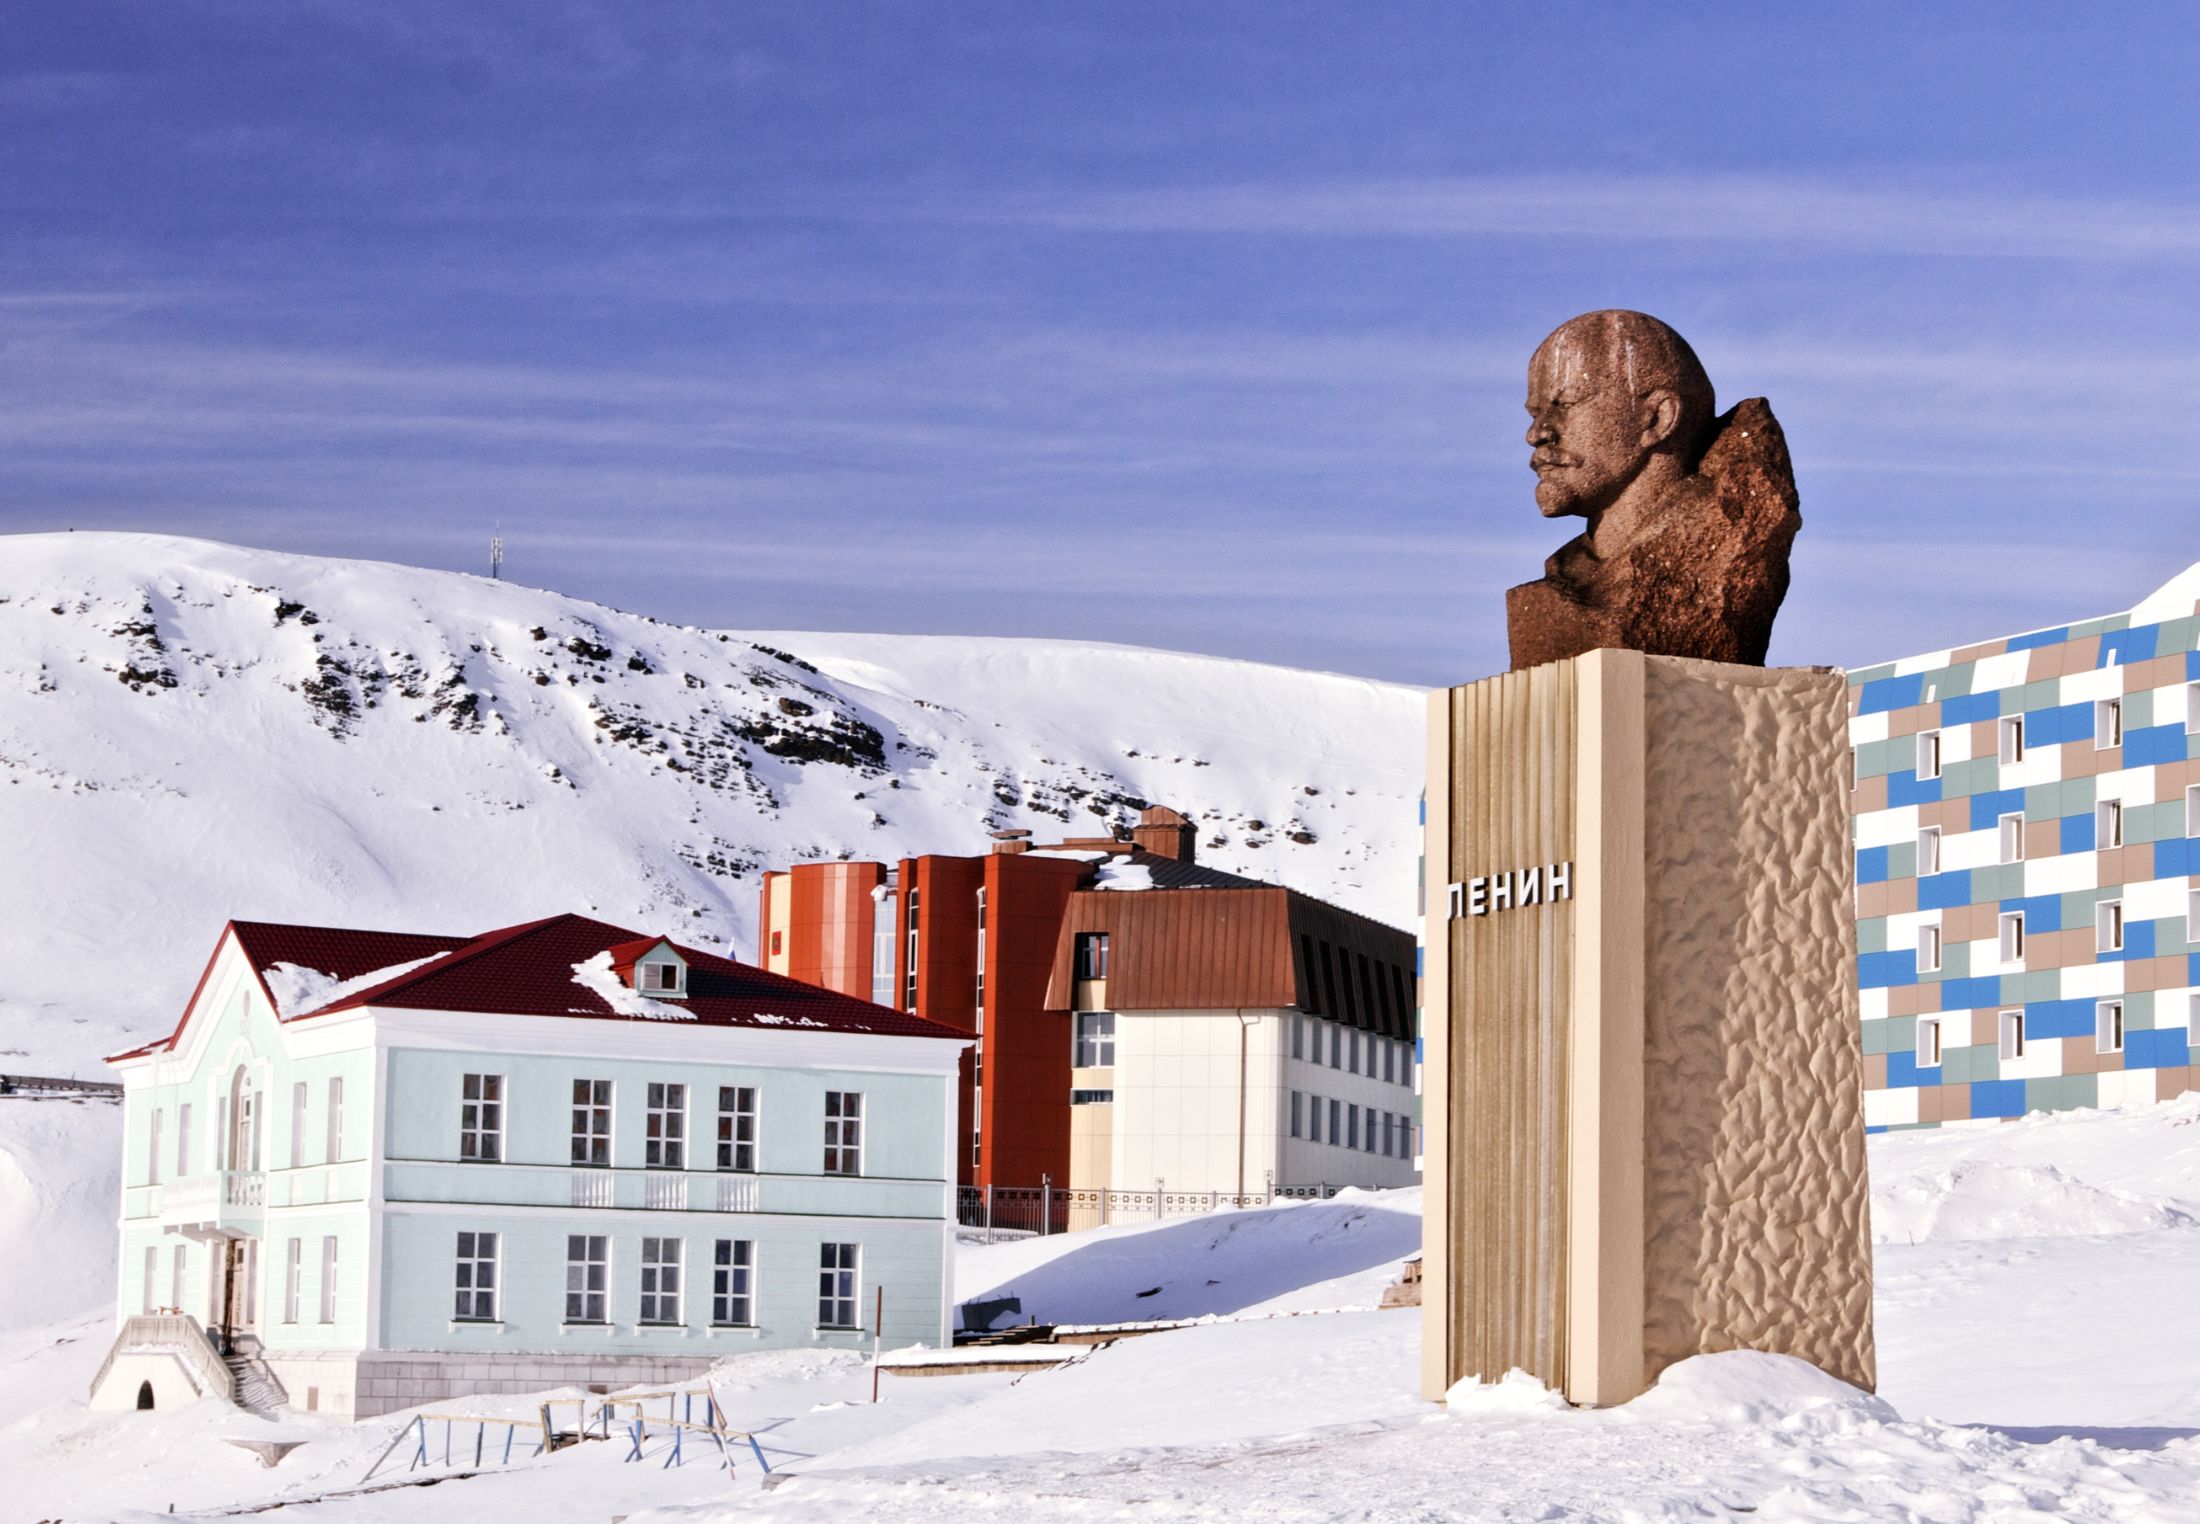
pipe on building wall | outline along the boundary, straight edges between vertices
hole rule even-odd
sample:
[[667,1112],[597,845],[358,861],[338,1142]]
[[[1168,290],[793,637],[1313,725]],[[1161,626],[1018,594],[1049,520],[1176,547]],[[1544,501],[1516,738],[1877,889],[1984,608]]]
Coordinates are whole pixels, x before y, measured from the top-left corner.
[[1237,1180],[1236,1191],[1241,1203],[1245,1192],[1248,1107],[1249,1029],[1261,1019],[1258,1015],[1248,1019],[1243,1007],[1234,1009],[1240,1025],[1239,1095],[1237,1141]]

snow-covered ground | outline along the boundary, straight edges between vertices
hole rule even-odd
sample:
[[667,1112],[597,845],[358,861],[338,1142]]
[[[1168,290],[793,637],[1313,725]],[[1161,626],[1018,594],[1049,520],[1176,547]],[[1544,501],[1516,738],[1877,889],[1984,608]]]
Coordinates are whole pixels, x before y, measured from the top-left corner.
[[1137,648],[1063,642],[697,630],[480,577],[139,534],[0,535],[0,833],[14,870],[0,881],[0,921],[27,955],[0,960],[0,1071],[97,1075],[99,1057],[170,1028],[228,917],[457,933],[573,910],[752,956],[761,870],[804,860],[986,850],[990,828],[1028,827],[1044,841],[1130,822],[1138,800],[1170,804],[1200,822],[1202,861],[1320,895],[1401,926],[1411,915],[1423,700],[1399,685]]
[[[859,1357],[806,1351],[736,1356],[715,1378],[726,1408],[758,1431],[780,1479],[766,1490],[748,1463],[731,1480],[706,1465],[623,1464],[624,1443],[594,1444],[446,1485],[349,1496],[396,1420],[348,1426],[296,1415],[276,1426],[208,1403],[166,1414],[90,1415],[79,1399],[106,1346],[104,1315],[0,1330],[0,1473],[9,1477],[7,1518],[93,1520],[204,1517],[289,1499],[278,1517],[319,1520],[610,1519],[695,1524],[754,1517],[795,1521],[1191,1519],[1996,1520],[2200,1520],[2200,1097],[2140,1113],[2065,1113],[1994,1127],[1873,1139],[1881,1392],[1868,1398],[1794,1362],[1737,1353],[1688,1362],[1626,1408],[1579,1413],[1521,1382],[1459,1394],[1447,1409],[1417,1398],[1417,1315],[1372,1309],[1417,1239],[1418,1192],[1352,1193],[1332,1201],[960,1248],[959,1298],[1018,1297],[1035,1317],[1060,1321],[1207,1320],[1089,1352],[1051,1371],[959,1377],[886,1377],[877,1407]],[[35,1183],[96,1139],[95,1109],[0,1101],[0,1142]],[[87,1246],[105,1229],[36,1187],[0,1193],[0,1212]],[[16,1232],[0,1238],[0,1283],[97,1257],[84,1247],[53,1261]],[[270,1472],[221,1439],[276,1432],[308,1441]],[[467,1409],[524,1413],[530,1399],[477,1399]]]

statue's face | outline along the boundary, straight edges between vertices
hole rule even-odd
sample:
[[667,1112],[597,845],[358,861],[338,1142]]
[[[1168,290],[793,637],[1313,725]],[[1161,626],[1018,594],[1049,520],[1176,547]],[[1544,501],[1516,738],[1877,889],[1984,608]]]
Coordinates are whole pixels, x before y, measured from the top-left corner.
[[1651,454],[1652,441],[1645,438],[1645,400],[1635,395],[1618,358],[1603,353],[1602,334],[1582,334],[1568,327],[1551,334],[1530,361],[1526,407],[1532,418],[1525,439],[1532,446],[1531,465],[1538,478],[1536,499],[1543,516],[1590,515],[1609,505],[1633,481]]

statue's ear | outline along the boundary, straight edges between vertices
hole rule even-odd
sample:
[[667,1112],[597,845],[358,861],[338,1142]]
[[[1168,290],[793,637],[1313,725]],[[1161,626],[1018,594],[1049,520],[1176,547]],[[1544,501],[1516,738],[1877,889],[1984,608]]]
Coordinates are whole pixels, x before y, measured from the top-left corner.
[[1640,414],[1642,421],[1641,446],[1646,449],[1653,449],[1672,439],[1682,418],[1682,403],[1677,393],[1671,389],[1659,388],[1648,393],[1642,400]]

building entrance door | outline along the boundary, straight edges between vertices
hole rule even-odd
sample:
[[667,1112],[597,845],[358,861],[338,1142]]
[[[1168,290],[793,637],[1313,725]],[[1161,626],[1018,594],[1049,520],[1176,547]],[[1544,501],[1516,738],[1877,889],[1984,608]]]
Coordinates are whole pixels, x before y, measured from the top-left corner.
[[247,1352],[256,1341],[258,1289],[258,1240],[254,1238],[233,1238],[225,1241],[222,1263],[223,1284],[221,1302],[221,1346],[224,1354]]

